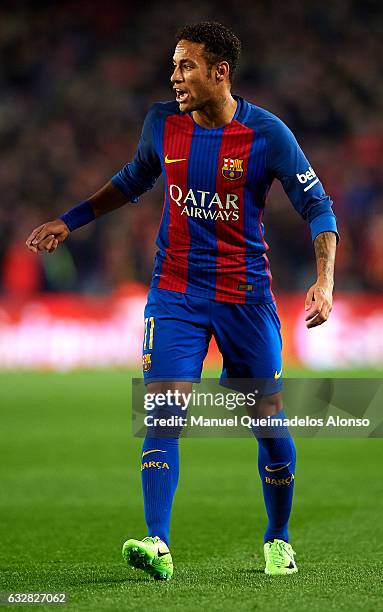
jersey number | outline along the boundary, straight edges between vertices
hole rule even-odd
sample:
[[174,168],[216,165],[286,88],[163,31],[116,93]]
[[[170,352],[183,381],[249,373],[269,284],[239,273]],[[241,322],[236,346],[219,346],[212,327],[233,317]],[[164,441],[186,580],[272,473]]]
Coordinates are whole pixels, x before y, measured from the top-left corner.
[[[144,335],[143,350],[152,350],[153,346],[154,324],[154,317],[147,317],[149,318],[145,318],[144,324],[145,328]],[[148,347],[147,345],[148,342]]]

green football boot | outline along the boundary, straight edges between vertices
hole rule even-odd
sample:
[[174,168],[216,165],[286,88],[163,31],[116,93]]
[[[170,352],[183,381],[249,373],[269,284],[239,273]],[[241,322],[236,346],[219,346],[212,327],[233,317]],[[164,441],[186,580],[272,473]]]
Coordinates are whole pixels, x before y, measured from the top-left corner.
[[265,573],[269,575],[284,575],[296,573],[298,569],[294,559],[295,552],[293,550],[290,544],[280,539],[275,539],[271,541],[264,543],[264,553],[266,564]]
[[173,561],[168,546],[157,536],[155,537],[146,537],[142,540],[129,539],[123,544],[122,555],[125,561],[133,568],[142,570],[157,580],[170,580],[173,574]]

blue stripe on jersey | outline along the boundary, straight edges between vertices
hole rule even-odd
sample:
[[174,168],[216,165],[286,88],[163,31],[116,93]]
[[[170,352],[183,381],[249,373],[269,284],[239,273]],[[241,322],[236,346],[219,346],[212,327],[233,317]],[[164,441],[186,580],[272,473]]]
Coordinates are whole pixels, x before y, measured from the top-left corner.
[[[260,216],[263,208],[264,194],[268,187],[265,182],[266,150],[267,145],[265,137],[258,132],[254,130],[254,136],[248,164],[248,170],[246,183],[246,187],[244,191],[244,206],[245,210],[244,223],[244,233],[247,246],[245,259],[246,263],[246,282],[255,286],[258,294],[265,298],[271,298],[269,277],[265,273],[265,268],[266,262],[262,255],[265,250],[262,238],[259,232]],[[255,292],[246,292],[246,298],[252,298]]]
[[[169,244],[168,232],[169,224],[169,206],[168,191],[167,178],[163,163],[163,147],[165,123],[165,116],[162,120],[155,122],[153,126],[153,140],[155,148],[161,161],[162,171],[162,175],[164,178],[164,197],[162,223],[160,223],[159,231],[156,240],[156,245],[164,254]],[[165,258],[157,256],[155,259],[155,263],[151,286],[155,287],[159,284],[162,265]]]
[[[188,217],[190,236],[190,249],[188,257],[189,269],[188,288],[192,286],[194,278],[198,283],[198,294],[204,293],[202,297],[215,298],[216,270],[216,255],[217,245],[215,225],[215,221],[211,219],[203,220],[196,218]],[[196,124],[194,130],[188,163],[188,188],[193,190],[196,197],[202,196],[197,191],[205,191],[210,193],[206,196],[207,204],[216,192],[216,179],[221,141],[223,128],[208,130],[202,128]],[[189,201],[188,208],[192,207]],[[209,163],[205,163],[208,157]],[[205,204],[205,210],[209,210]],[[213,206],[210,210],[215,211]]]

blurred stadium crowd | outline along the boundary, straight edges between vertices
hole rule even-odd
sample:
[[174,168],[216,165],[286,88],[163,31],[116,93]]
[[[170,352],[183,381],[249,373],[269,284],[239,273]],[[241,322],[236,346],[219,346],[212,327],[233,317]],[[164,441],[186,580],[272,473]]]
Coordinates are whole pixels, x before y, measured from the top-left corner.
[[[162,209],[162,183],[141,198],[139,206],[128,206],[74,233],[55,255],[35,257],[24,248],[24,240],[34,226],[52,218],[93,193],[133,156],[145,113],[153,102],[172,98],[169,80],[174,33],[184,22],[211,19],[222,21],[237,31],[243,42],[242,66],[233,91],[277,114],[292,128],[334,202],[341,235],[337,263],[337,289],[380,291],[383,287],[383,35],[383,10],[379,2],[343,0],[332,2],[291,0],[287,3],[259,0],[173,2],[170,7],[157,0],[145,3],[124,1],[32,2],[17,0],[0,3],[0,134],[1,148],[0,185],[2,202],[0,209],[0,287],[3,294],[24,296],[42,289],[52,291],[109,292],[131,280],[148,283],[150,279],[156,232]],[[278,185],[272,187],[264,220],[276,290],[304,289],[314,278],[314,255],[308,231]]]

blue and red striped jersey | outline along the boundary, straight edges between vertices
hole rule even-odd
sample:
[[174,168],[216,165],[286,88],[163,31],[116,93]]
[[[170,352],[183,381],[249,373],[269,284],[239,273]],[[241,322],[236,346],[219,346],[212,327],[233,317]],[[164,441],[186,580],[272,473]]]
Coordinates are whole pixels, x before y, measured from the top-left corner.
[[267,194],[274,179],[279,179],[294,207],[310,225],[313,240],[322,231],[337,232],[335,215],[332,210],[332,203],[289,128],[273,114],[248,102],[239,96],[235,96],[238,103],[235,115],[230,123],[220,128],[206,129],[195,123],[191,114],[180,112],[177,101],[155,104],[147,114],[136,154],[132,162],[125,165],[112,179],[113,184],[123,192],[129,201],[136,203],[140,195],[152,187],[162,172],[165,180],[165,194],[162,218],[156,243],[158,247],[151,286],[221,301],[237,303],[266,303],[274,300],[271,285],[271,276],[262,220]]

